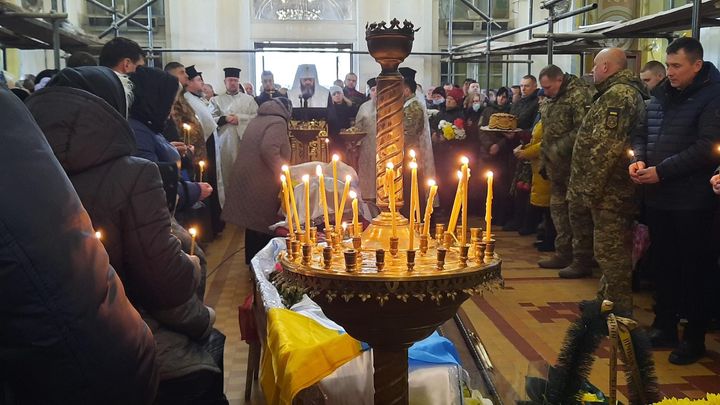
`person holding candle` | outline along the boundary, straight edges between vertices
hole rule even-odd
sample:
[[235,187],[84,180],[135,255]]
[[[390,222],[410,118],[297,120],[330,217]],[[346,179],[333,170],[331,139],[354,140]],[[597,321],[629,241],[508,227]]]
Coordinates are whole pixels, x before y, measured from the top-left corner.
[[[91,218],[28,110],[18,98],[0,84],[0,119],[4,124],[0,136],[0,159],[3,163],[3,174],[0,178],[0,190],[14,190],[4,195],[0,219],[2,224],[0,249],[1,297],[0,325],[2,337],[0,363],[3,372],[0,402],[4,404],[8,397],[34,404],[64,403],[81,404],[151,404],[159,382],[155,366],[156,348],[152,333],[127,297],[131,293],[110,264],[103,243],[95,238],[93,226],[100,230]],[[92,103],[85,101],[77,108],[94,110]],[[114,113],[120,123],[122,119],[119,111]],[[54,110],[44,110],[42,114],[54,114]],[[102,227],[103,241],[108,233]]]
[[[27,105],[51,146],[57,159],[66,172],[96,228],[103,231],[103,242],[111,263],[124,285],[130,302],[139,309],[154,336],[158,352],[156,363],[160,379],[159,397],[175,394],[167,388],[182,377],[185,389],[207,399],[207,404],[223,397],[223,381],[220,358],[212,357],[218,353],[221,357],[224,335],[213,329],[214,311],[203,304],[197,289],[201,282],[199,257],[183,254],[180,240],[171,232],[172,222],[157,166],[148,160],[130,156],[135,148],[134,136],[124,117],[124,93],[120,82],[112,72],[103,67],[86,67],[74,69],[65,69],[49,83],[47,88],[27,99]],[[202,339],[211,339],[210,347],[203,347]]]
[[245,228],[245,259],[247,263],[266,245],[273,236],[268,228],[280,220],[278,213],[280,205],[279,195],[281,190],[280,177],[283,165],[289,161],[291,152],[288,134],[288,122],[291,116],[291,105],[286,98],[275,98],[264,103],[259,107],[257,117],[251,120],[242,141],[230,176],[232,180],[228,185],[226,202],[223,211],[223,217],[226,221]]

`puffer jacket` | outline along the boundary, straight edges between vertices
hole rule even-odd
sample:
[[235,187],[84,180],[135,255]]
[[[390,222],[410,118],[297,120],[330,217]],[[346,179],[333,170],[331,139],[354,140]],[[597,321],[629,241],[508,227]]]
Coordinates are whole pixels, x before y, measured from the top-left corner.
[[[112,264],[125,284],[128,296],[149,323],[161,345],[156,332],[160,326],[177,332],[176,344],[188,345],[187,339],[201,339],[211,332],[210,313],[196,294],[200,274],[188,256],[182,252],[180,242],[171,232],[171,224],[159,171],[155,164],[144,159],[131,156],[135,149],[134,136],[127,122],[117,112],[101,99],[85,91],[69,87],[50,87],[29,97],[27,104],[47,138],[57,159],[65,170],[89,213],[95,228],[103,234],[102,239]],[[165,350],[158,360],[162,379],[171,378],[172,373],[164,359],[172,355],[172,350]],[[184,364],[170,368],[187,370]]]
[[4,123],[0,136],[0,160],[4,163],[0,175],[0,190],[4,190],[0,213],[0,403],[3,397],[2,386],[9,387],[20,404],[146,404],[152,402],[157,385],[157,374],[154,366],[155,348],[151,332],[126,297],[123,285],[110,264],[104,248],[95,237],[91,220],[66,175],[30,114],[16,96],[0,88],[0,122]]
[[644,161],[647,167],[655,166],[661,182],[643,186],[645,204],[656,209],[673,210],[685,210],[712,209],[717,202],[708,182],[720,160],[715,146],[720,138],[720,72],[711,62],[704,62],[704,66],[695,78],[692,84],[682,91],[673,88],[667,80],[654,89],[652,97],[647,107],[647,121],[638,128],[633,138],[633,150],[638,161]]
[[549,207],[550,203],[550,182],[540,174],[541,165],[540,162],[540,154],[542,142],[543,130],[542,120],[539,120],[534,126],[532,132],[532,137],[530,143],[523,148],[518,155],[518,159],[527,160],[531,162],[532,170],[531,204],[540,207]]
[[510,113],[516,116],[518,121],[518,128],[525,130],[532,130],[535,122],[535,118],[538,112],[539,105],[538,90],[535,90],[534,92],[526,97],[520,99],[518,102],[511,105]]
[[231,223],[263,233],[270,233],[268,227],[280,220],[278,213],[280,202],[278,196],[280,188],[281,165],[289,163],[291,152],[288,136],[288,124],[291,114],[280,99],[275,98],[264,103],[258,109],[258,115],[250,121],[240,144],[237,158],[233,166],[231,177],[232,181],[227,186],[226,202],[223,211],[223,219]]

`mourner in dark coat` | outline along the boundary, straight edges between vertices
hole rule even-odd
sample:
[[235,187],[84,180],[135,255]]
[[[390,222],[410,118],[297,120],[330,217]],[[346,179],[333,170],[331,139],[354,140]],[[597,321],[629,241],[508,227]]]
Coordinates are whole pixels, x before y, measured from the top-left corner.
[[[103,235],[102,241],[110,257],[110,262],[123,280],[130,300],[141,313],[155,335],[162,392],[162,381],[176,379],[195,372],[209,372],[222,376],[219,367],[200,342],[211,334],[214,312],[203,304],[196,293],[200,277],[198,261],[182,252],[180,241],[171,232],[171,222],[157,165],[147,160],[131,156],[135,149],[134,136],[127,122],[118,112],[125,111],[114,100],[124,99],[120,81],[110,70],[102,67],[63,69],[57,76],[63,81],[52,81],[47,88],[29,98],[27,104],[52,147],[54,153],[76,189],[95,226]],[[104,99],[78,88],[88,81],[92,82]]]
[[287,98],[275,98],[264,103],[259,107],[257,116],[250,121],[240,144],[238,155],[233,167],[231,179],[235,179],[228,186],[226,202],[223,212],[223,220],[246,228],[246,263],[272,238],[269,227],[281,219],[278,214],[280,204],[279,195],[281,187],[280,180],[282,165],[290,163],[291,151],[288,135],[288,122],[291,116],[291,104]]
[[25,106],[9,91],[0,89],[0,120],[4,126],[0,134],[0,158],[4,165],[0,177],[0,189],[13,191],[4,193],[0,218],[0,345],[0,402],[9,397],[23,404],[150,404],[154,398],[157,385],[157,374],[154,364],[156,348],[150,330],[126,297],[123,285],[109,262],[105,249],[96,238],[91,220],[66,175]]

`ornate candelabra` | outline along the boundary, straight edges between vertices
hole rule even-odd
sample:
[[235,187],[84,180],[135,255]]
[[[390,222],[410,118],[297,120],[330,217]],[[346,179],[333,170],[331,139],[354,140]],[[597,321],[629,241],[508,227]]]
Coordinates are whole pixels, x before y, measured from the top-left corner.
[[[429,336],[439,326],[454,315],[461,304],[471,295],[500,282],[500,258],[493,252],[494,240],[481,241],[475,229],[470,244],[460,245],[466,237],[445,241],[442,228],[431,239],[429,227],[409,229],[408,222],[394,208],[402,205],[403,129],[402,77],[396,69],[411,52],[415,29],[408,20],[402,24],[394,18],[388,27],[385,22],[369,24],[365,29],[369,52],[383,68],[378,78],[377,137],[377,190],[378,202],[383,211],[361,235],[355,233],[352,240],[331,239],[333,248],[321,244],[303,245],[300,255],[298,242],[291,241],[292,249],[279,254],[284,270],[279,277],[279,283],[301,287],[318,303],[328,317],[344,327],[351,336],[367,343],[373,348],[375,404],[408,404],[408,349],[412,344]],[[395,189],[384,184],[388,163],[392,163],[392,180]],[[394,191],[397,204],[389,204],[387,190]]]

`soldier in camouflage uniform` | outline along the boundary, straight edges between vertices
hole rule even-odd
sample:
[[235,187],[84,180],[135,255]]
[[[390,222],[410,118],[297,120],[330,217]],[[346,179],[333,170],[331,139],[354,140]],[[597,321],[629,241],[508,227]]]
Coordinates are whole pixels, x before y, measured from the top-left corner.
[[644,119],[646,91],[643,83],[627,68],[627,61],[623,49],[609,48],[599,52],[594,61],[593,75],[598,93],[579,130],[573,151],[570,181],[567,196],[572,210],[576,207],[582,210],[590,209],[592,215],[591,219],[581,218],[579,224],[571,220],[573,228],[594,224],[594,254],[602,272],[599,298],[614,301],[616,309],[628,315],[632,315],[632,295],[631,291],[632,275],[631,255],[632,251],[632,221],[636,210],[635,187],[626,172],[631,159],[627,153],[631,144],[631,131]]
[[[554,256],[537,263],[544,268],[570,268],[589,267],[592,259],[592,233],[591,228],[573,233],[570,223],[570,215],[566,195],[570,174],[570,163],[577,132],[586,113],[586,107],[591,103],[594,90],[582,80],[572,74],[564,74],[560,68],[554,65],[549,65],[540,71],[539,80],[547,99],[540,107],[540,111],[543,123],[543,140],[541,150],[541,171],[546,173],[551,183],[551,195],[550,204],[551,216],[557,231],[555,242],[556,252]],[[581,216],[579,212],[574,216]],[[589,212],[585,215],[590,216]]]

